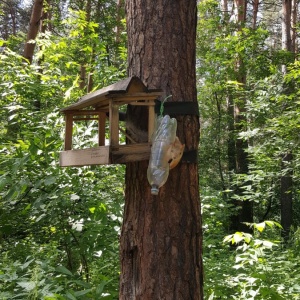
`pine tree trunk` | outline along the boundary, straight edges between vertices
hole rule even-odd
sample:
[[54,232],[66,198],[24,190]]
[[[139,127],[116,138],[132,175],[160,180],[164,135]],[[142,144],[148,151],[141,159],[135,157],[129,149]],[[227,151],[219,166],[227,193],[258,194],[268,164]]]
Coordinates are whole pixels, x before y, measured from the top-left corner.
[[[187,299],[195,300],[202,299],[202,263],[201,226],[197,163],[188,163],[182,162],[170,172],[169,178],[165,185],[161,188],[158,196],[151,196],[147,178],[147,161],[126,164],[126,187],[124,221],[122,229],[120,253],[121,259],[120,300]],[[129,76],[139,76],[149,88],[162,88],[166,96],[172,94],[172,101],[197,101],[196,88],[195,62],[196,14],[196,0],[180,0],[174,1],[160,0],[156,1],[148,0],[126,0],[127,20]],[[199,120],[196,114],[177,116],[178,125],[177,134],[188,150],[198,149],[199,137]],[[128,121],[136,128],[136,132],[142,132],[148,126],[144,110],[128,108]],[[143,141],[145,135],[139,133],[139,141]]]

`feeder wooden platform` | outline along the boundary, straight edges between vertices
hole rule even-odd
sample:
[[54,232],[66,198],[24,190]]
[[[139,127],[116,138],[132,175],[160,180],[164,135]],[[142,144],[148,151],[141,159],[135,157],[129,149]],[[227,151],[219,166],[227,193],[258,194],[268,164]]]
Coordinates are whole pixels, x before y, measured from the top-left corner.
[[[83,96],[79,101],[61,110],[65,117],[65,139],[64,150],[60,154],[60,166],[64,167],[71,166],[77,166],[94,165],[127,163],[128,162],[145,160],[149,159],[151,144],[151,137],[154,130],[155,122],[155,100],[162,95],[161,90],[155,89],[148,89],[138,77],[131,77],[104,88]],[[120,132],[119,125],[119,107],[127,104],[148,107],[148,143],[138,143],[124,144],[120,144],[119,139]],[[98,120],[98,146],[93,148],[81,149],[72,149],[73,129],[73,122],[82,120]],[[105,135],[106,119],[108,115],[109,121],[109,145],[105,145]]]

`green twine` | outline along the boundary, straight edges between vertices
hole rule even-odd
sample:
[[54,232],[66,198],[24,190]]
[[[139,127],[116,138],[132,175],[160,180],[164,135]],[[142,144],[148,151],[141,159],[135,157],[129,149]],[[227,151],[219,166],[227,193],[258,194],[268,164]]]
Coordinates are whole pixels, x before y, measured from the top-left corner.
[[164,108],[164,102],[169,98],[173,96],[171,95],[167,96],[161,103],[160,110],[160,116],[163,116]]

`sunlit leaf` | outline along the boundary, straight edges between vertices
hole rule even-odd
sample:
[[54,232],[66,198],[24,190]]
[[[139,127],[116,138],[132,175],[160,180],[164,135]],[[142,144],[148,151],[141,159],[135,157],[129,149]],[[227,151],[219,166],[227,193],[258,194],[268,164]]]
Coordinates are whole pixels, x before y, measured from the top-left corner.
[[62,273],[68,275],[73,276],[73,275],[66,267],[62,266],[58,266],[57,268],[56,266],[56,271],[60,273]]

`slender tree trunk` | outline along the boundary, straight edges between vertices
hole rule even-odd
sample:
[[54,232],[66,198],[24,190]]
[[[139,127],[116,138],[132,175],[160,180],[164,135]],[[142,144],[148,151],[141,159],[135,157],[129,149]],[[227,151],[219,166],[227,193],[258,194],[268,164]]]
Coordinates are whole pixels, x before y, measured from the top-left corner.
[[11,19],[12,23],[12,34],[15,35],[16,35],[17,29],[17,24],[16,11],[16,7],[14,7],[13,3],[11,3],[10,10]]
[[289,51],[291,51],[292,47],[291,36],[291,14],[292,4],[292,0],[283,0],[282,5],[283,16],[282,17],[282,49]]
[[[187,299],[195,300],[203,298],[202,290],[201,227],[197,162],[189,163],[181,162],[175,169],[171,170],[168,180],[165,185],[161,188],[158,196],[151,196],[147,177],[147,161],[132,163],[128,163],[126,167],[126,187],[124,221],[122,229],[120,250],[121,260],[120,300]],[[160,0],[156,1],[148,0],[126,0],[127,20],[129,76],[138,75],[149,88],[162,88],[166,96],[172,94],[172,101],[184,102],[189,101],[196,102],[195,49],[196,27],[196,0],[180,0],[174,1]],[[199,118],[192,114],[177,116],[178,125],[177,134],[188,150],[197,149],[199,140]],[[128,108],[129,120],[140,130],[147,127],[147,122],[142,109]],[[142,135],[139,141],[144,141]]]
[[[86,88],[87,93],[89,93],[93,88],[93,73],[91,72],[87,72],[87,70],[86,66],[88,63],[86,60],[84,62],[83,60],[80,66],[80,89],[82,89],[82,90]],[[91,16],[92,4],[91,0],[87,0],[85,8],[86,16],[86,21],[89,22],[91,21]],[[95,56],[94,51],[94,49],[91,55],[92,59],[90,60],[94,60]]]
[[[288,152],[282,155],[282,169],[285,174],[281,178],[281,219],[283,230],[282,235],[287,241],[289,234],[290,229],[292,222],[292,203],[293,195],[292,190],[293,188],[292,171],[285,172],[285,169],[290,167],[293,158],[292,153]],[[282,21],[282,49],[293,53],[293,47],[291,31],[292,27],[292,0],[283,0],[282,5],[283,16]],[[286,88],[286,93],[289,94],[294,92],[294,88],[290,86]],[[282,68],[283,74],[287,74],[287,66],[283,64]]]
[[253,11],[252,26],[253,29],[256,29],[257,23],[257,19],[259,7],[260,2],[258,1],[260,0],[253,0]]
[[32,63],[33,55],[35,47],[35,42],[31,41],[35,40],[37,35],[40,28],[40,23],[42,18],[43,6],[43,0],[35,0],[31,16],[28,34],[27,35],[27,39],[25,45],[24,53],[24,57],[31,63]]
[[298,4],[298,0],[292,0],[291,9],[291,47],[292,52],[296,54],[297,52],[298,45],[297,44],[297,26]]
[[[245,116],[246,108],[245,110],[246,102],[246,98],[242,93],[238,99],[233,99],[232,102],[229,107],[230,108],[229,112],[231,115],[229,116],[231,124],[229,124],[229,138],[234,140],[229,140],[228,149],[229,170],[233,170],[235,174],[248,174],[248,154],[247,156],[248,143],[241,139],[236,138],[237,133],[244,130]],[[231,217],[230,231],[235,231],[252,232],[251,228],[244,224],[245,222],[249,223],[253,223],[253,203],[247,200],[243,201],[232,200],[233,205],[238,209],[238,212]],[[235,9],[238,31],[242,30],[246,22],[247,1],[243,0],[235,0]],[[246,83],[246,74],[243,59],[243,57],[237,58],[235,66],[236,80],[244,86]],[[243,186],[237,186],[234,193],[242,198],[243,190]],[[233,98],[233,96],[229,97]]]
[[[45,0],[43,4],[47,6],[47,9],[43,9],[41,15],[41,17],[39,23],[40,29],[39,27],[39,32],[43,34],[46,32],[50,19],[50,12],[49,8],[51,3],[51,0]],[[40,99],[35,99],[33,103],[33,105],[36,110],[40,110],[41,108],[41,103]],[[42,65],[42,64],[44,60],[44,56],[43,56],[39,58],[38,62],[37,62],[39,66]],[[40,81],[42,73],[42,67],[39,71],[39,75],[38,77],[39,81]],[[32,59],[31,57],[31,61],[32,63]],[[32,54],[33,56],[33,51]]]
[[244,25],[246,20],[247,5],[247,1],[245,0],[234,0],[235,11],[235,15],[237,23],[239,27],[239,29],[243,28]]
[[[218,97],[217,93],[215,93],[215,98],[217,111],[218,115],[216,127],[217,127],[217,135],[216,139],[217,151],[218,158],[217,159],[218,163],[218,167],[220,178],[221,183],[223,191],[227,190],[226,189],[226,187],[225,180],[223,175],[222,156],[222,152],[221,148],[222,148],[221,144],[222,128],[222,113],[221,102],[219,98]],[[225,193],[222,194],[225,195]]]
[[281,178],[281,224],[283,228],[282,235],[285,239],[288,239],[291,225],[292,225],[292,204],[293,194],[292,192],[293,182],[292,178],[293,172],[290,165],[292,161],[292,154],[290,153],[285,153],[287,154],[283,155],[282,162],[282,169],[285,173]]

